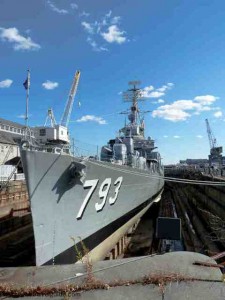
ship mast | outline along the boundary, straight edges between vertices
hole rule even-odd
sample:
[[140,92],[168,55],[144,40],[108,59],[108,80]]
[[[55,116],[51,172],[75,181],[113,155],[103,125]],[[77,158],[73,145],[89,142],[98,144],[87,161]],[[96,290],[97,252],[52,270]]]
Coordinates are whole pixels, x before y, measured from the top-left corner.
[[130,108],[130,113],[128,116],[129,121],[130,119],[131,125],[137,125],[138,121],[138,116],[139,112],[138,105],[138,101],[143,101],[144,99],[142,98],[141,89],[137,88],[136,86],[140,84],[140,81],[132,81],[128,83],[133,87],[127,91],[123,93],[123,97],[124,101],[128,102],[132,102],[132,106]]

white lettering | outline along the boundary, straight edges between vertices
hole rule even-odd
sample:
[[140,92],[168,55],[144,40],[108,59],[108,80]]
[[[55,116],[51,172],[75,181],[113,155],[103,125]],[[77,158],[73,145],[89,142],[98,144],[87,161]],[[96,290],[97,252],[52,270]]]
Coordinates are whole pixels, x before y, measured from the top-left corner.
[[81,206],[76,218],[79,219],[81,219],[86,206],[88,203],[97,185],[99,180],[97,179],[93,179],[95,180],[89,180],[85,181],[84,185],[82,186],[85,188],[91,187],[91,188],[87,194]]
[[100,204],[98,203],[95,204],[96,211],[98,211],[102,210],[106,202],[106,200],[111,184],[111,178],[106,178],[101,185],[99,191],[99,197],[100,199],[103,198],[102,202]]
[[115,190],[115,194],[114,198],[110,197],[109,200],[110,205],[113,205],[117,199],[119,191],[120,188],[123,180],[123,177],[118,177],[114,183],[114,186],[116,186]]
[[[92,180],[86,180],[83,186],[85,188],[90,188],[82,204],[76,217],[78,220],[82,218],[84,211],[94,192],[98,184],[99,180],[100,179],[96,179]],[[99,198],[103,200],[102,201],[101,203],[95,203],[95,208],[97,212],[102,210],[105,205],[106,201],[111,185],[111,178],[106,178],[102,183],[99,189]],[[114,197],[110,197],[109,200],[109,204],[112,205],[116,202],[119,192],[123,179],[123,177],[119,177],[115,180],[114,184],[115,188],[114,193]]]

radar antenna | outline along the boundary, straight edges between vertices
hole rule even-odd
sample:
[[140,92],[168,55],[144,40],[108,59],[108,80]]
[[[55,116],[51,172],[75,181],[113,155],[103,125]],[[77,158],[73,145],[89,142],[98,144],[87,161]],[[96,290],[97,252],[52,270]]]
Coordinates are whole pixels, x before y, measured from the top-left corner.
[[123,100],[126,102],[133,102],[133,106],[135,106],[136,105],[138,101],[142,101],[144,100],[143,98],[141,89],[140,89],[135,86],[140,85],[141,82],[139,81],[129,81],[131,82],[127,83],[133,87],[127,91],[123,93]]
[[[140,81],[130,81],[129,83],[132,87],[127,91],[123,93],[123,100],[126,102],[132,102],[132,107],[131,105],[129,116],[128,114],[128,118],[130,121],[132,125],[137,124],[138,116],[140,112],[138,106],[138,102],[140,101],[144,101],[145,99],[143,96],[142,90],[139,88],[137,88],[137,85],[140,85]],[[122,114],[126,114],[126,112],[122,112]]]

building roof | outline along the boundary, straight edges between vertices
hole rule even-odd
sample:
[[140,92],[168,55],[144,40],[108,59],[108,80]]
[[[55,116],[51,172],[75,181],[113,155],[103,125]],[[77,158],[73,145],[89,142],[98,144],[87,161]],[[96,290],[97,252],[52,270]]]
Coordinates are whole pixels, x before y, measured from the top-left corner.
[[16,136],[11,133],[7,132],[0,131],[0,143],[5,144],[10,144],[14,145],[18,144],[14,141],[14,139]]
[[[21,131],[25,129],[25,125],[15,122],[0,118],[0,143],[4,143],[16,145],[16,144],[20,143],[22,136],[23,138],[23,134]],[[10,128],[6,129],[7,130],[1,128],[1,125],[7,126],[11,127]],[[12,127],[17,129],[15,131],[10,129]],[[20,132],[18,132],[17,128],[18,130],[19,128]]]
[[14,122],[1,118],[0,119],[0,126],[2,124],[12,126],[19,128],[22,128],[26,126],[16,122]]

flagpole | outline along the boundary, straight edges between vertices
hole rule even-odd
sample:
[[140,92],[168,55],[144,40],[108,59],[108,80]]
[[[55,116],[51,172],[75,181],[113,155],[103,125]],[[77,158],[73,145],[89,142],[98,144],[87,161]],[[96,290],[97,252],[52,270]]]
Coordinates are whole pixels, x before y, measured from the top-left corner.
[[29,98],[30,82],[30,72],[28,68],[27,75],[27,84],[26,88],[27,86],[26,91],[26,106],[25,121],[25,126],[28,127],[28,110]]

